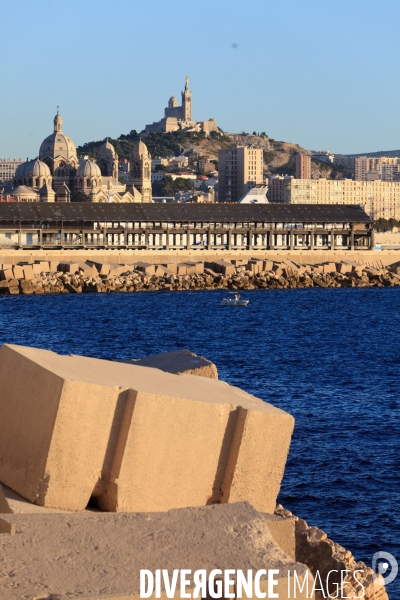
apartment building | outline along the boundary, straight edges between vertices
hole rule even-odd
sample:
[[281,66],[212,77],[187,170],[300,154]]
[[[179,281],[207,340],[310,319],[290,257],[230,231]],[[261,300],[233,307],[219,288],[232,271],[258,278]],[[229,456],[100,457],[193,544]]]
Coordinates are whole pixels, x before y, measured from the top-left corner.
[[380,179],[383,181],[397,181],[400,173],[400,157],[369,157],[364,156],[355,158],[355,179],[359,181],[366,181],[370,179]]
[[206,172],[213,172],[216,170],[216,166],[215,162],[212,162],[208,159],[200,159],[198,162],[198,166],[199,170]]
[[335,155],[333,159],[333,164],[336,166],[345,168],[353,170],[355,167],[355,157],[353,156],[341,155]]
[[295,175],[296,179],[311,179],[311,156],[300,154],[295,156],[296,160]]
[[[373,219],[383,218],[387,219],[391,218],[400,219],[400,182],[374,181],[356,181],[348,179],[341,180],[315,179],[301,180],[289,178],[285,178],[284,183],[283,202],[290,204],[332,204],[359,205]],[[272,201],[269,194],[270,203]],[[270,191],[272,186],[270,182]]]
[[335,156],[331,152],[327,151],[313,151],[312,156],[312,158],[316,158],[315,159],[329,164],[333,164]]
[[263,150],[259,148],[241,146],[237,146],[226,150],[219,150],[218,155],[219,189],[219,202],[236,202],[250,190],[257,185],[264,183],[263,172]]
[[6,159],[0,159],[0,182],[3,182],[13,180],[14,178],[17,167],[24,162],[21,157],[17,160],[8,158]]
[[287,180],[292,180],[293,176],[286,175],[286,176],[273,175],[269,177],[268,182],[268,201],[272,203],[285,203],[285,186]]

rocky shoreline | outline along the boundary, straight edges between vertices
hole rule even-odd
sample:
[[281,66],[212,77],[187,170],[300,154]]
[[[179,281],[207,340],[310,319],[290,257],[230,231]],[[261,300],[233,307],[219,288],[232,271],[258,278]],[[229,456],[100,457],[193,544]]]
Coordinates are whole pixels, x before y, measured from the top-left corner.
[[62,262],[58,263],[42,262],[12,266],[3,264],[0,270],[0,294],[34,294],[155,291],[160,290],[207,290],[218,289],[241,290],[268,289],[289,289],[319,287],[323,288],[342,287],[386,287],[400,285],[400,260],[386,267],[378,261],[372,261],[367,264],[353,261],[335,263],[329,262],[313,265],[302,265],[289,260],[279,261],[253,259],[249,261],[240,260],[156,265],[148,263],[140,263],[125,265],[115,265],[90,261],[83,263]]

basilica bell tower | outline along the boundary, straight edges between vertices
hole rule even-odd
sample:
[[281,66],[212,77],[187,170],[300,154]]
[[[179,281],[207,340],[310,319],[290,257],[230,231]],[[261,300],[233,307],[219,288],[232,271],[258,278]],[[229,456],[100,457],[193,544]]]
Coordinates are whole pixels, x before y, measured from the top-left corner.
[[129,183],[133,185],[140,193],[142,197],[141,202],[152,202],[151,170],[151,155],[148,150],[147,147],[141,139],[139,142],[135,144],[130,161],[130,178]]
[[192,121],[192,93],[189,89],[189,79],[186,75],[185,86],[185,90],[181,93],[182,97],[182,120],[188,122]]

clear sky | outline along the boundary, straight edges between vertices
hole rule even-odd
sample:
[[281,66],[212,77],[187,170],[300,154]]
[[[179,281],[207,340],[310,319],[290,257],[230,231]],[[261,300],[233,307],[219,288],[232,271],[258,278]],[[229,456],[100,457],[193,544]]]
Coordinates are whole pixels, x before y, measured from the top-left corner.
[[41,142],[53,129],[52,121],[58,104],[64,121],[64,130],[77,145],[142,129],[145,125],[161,118],[169,96],[174,95],[179,99],[187,74],[193,94],[193,116],[197,121],[215,117],[220,127],[227,132],[263,131],[276,140],[289,141],[314,150],[328,149],[336,153],[356,153],[400,149],[400,35],[400,0],[212,0],[173,2],[162,0],[71,0],[64,2],[49,0],[2,2],[1,15],[1,77],[0,158],[36,157]]

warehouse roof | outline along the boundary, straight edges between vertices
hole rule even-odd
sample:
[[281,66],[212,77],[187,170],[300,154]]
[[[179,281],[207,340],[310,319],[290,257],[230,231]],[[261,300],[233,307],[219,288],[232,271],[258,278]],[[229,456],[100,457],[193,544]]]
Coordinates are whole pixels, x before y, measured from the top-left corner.
[[103,221],[159,221],[166,222],[170,221],[205,222],[310,222],[371,222],[370,218],[360,206],[331,204],[322,205],[302,204],[268,204],[264,205],[220,203],[214,204],[192,204],[170,203],[166,204],[114,203],[0,203],[0,221]]

